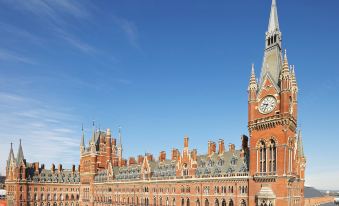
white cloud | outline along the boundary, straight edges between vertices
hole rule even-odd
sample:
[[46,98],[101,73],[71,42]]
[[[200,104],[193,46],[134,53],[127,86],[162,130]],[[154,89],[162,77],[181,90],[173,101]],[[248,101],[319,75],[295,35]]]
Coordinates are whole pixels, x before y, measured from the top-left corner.
[[14,53],[14,52],[3,49],[0,49],[0,60],[2,61],[6,61],[22,63],[31,64],[36,64],[33,60],[27,57],[20,54]]
[[66,164],[66,166],[70,166],[70,164],[78,164],[79,158],[79,154],[78,150],[80,138],[80,128],[73,128],[76,123],[76,116],[72,115],[72,111],[64,108],[57,108],[40,101],[32,99],[12,93],[0,92],[0,111],[2,115],[0,117],[0,140],[0,172],[4,174],[5,172],[5,164],[9,149],[10,142],[14,143],[16,152],[19,140],[22,139],[22,142],[25,156],[28,162],[38,161],[41,163],[45,163],[47,167],[52,163],[58,164],[59,163]]
[[128,40],[132,46],[138,49],[140,49],[139,41],[139,34],[138,29],[134,22],[131,21],[124,18],[115,17],[113,18],[115,22],[121,29],[124,33]]

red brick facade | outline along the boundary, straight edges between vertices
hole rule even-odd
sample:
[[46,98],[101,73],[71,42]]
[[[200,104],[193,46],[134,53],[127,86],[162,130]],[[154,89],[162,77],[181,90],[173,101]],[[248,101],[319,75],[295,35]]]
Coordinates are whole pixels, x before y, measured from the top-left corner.
[[113,205],[205,206],[229,206],[238,205],[243,206],[252,205],[265,206],[304,205],[304,180],[306,160],[303,151],[301,135],[297,130],[297,104],[298,88],[294,68],[289,66],[286,53],[282,58],[281,43],[281,37],[275,0],[273,0],[269,26],[266,36],[264,60],[259,83],[256,78],[253,65],[248,91],[248,121],[249,137],[243,135],[241,139],[241,148],[237,148],[232,144],[225,148],[224,140],[220,140],[216,143],[212,141],[208,141],[208,151],[204,154],[198,154],[197,150],[189,148],[189,137],[184,137],[183,150],[173,149],[168,159],[166,153],[162,151],[157,159],[150,154],[133,158],[125,159],[122,154],[121,134],[119,130],[119,141],[112,137],[110,129],[99,131],[94,130],[88,146],[86,147],[84,133],[81,139],[80,150],[80,165],[78,169],[64,170],[60,164],[57,169],[53,164],[50,171],[38,163],[28,163],[24,158],[22,148],[20,143],[18,154],[15,158],[12,148],[8,159],[6,173],[6,185],[8,192],[8,205],[78,206]]

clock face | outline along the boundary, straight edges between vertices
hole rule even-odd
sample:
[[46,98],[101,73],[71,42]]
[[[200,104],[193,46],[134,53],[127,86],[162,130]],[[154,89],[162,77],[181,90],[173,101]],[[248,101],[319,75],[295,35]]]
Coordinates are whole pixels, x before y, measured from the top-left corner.
[[264,114],[267,114],[273,111],[276,106],[277,102],[275,98],[272,96],[268,96],[264,98],[261,102],[259,107],[259,111]]

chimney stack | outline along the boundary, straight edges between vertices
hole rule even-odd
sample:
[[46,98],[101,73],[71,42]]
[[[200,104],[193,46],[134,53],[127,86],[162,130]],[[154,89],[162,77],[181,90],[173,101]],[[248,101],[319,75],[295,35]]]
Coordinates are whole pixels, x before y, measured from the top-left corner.
[[216,143],[212,141],[209,141],[208,144],[208,154],[209,156],[215,153],[216,151]]
[[197,151],[198,150],[194,149],[193,150],[191,153],[191,157],[193,161],[197,161]]
[[34,168],[35,172],[38,172],[39,170],[39,162],[35,162],[34,164]]
[[177,160],[179,160],[180,154],[178,149],[174,148],[172,150],[172,161]]
[[225,148],[224,141],[223,139],[219,139],[219,143],[218,141],[219,145],[218,154],[221,155],[225,152]]
[[143,163],[144,157],[145,156],[139,155],[138,156],[138,164],[141,165]]
[[134,157],[130,157],[128,163],[128,165],[132,165],[136,164],[136,161]]
[[148,161],[153,161],[153,155],[149,153],[147,153],[146,156]]
[[188,136],[185,136],[184,139],[184,148],[188,148],[189,143],[189,139]]
[[235,145],[231,143],[229,145],[229,151],[233,153],[235,152]]
[[75,173],[75,165],[73,163],[72,168],[72,173]]
[[161,151],[159,157],[159,161],[162,162],[166,160],[166,152],[165,151]]

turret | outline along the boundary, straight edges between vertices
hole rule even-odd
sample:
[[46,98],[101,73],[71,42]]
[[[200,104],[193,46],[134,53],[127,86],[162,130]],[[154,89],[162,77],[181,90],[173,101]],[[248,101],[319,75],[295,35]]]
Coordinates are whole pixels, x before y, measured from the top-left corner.
[[121,128],[119,128],[119,135],[118,133],[119,139],[119,144],[117,150],[118,148],[118,165],[121,166],[122,166],[123,157],[122,156],[123,149],[122,148],[122,141]]
[[106,161],[111,162],[112,160],[112,151],[111,132],[109,128],[108,128],[106,132]]
[[296,77],[295,71],[295,67],[293,66],[291,66],[291,98],[292,96],[291,101],[292,101],[291,110],[290,112],[295,119],[297,120],[297,115],[298,109],[297,105],[298,101],[298,87]]
[[248,118],[249,122],[253,120],[256,105],[257,93],[258,85],[256,80],[254,64],[252,64],[251,74],[248,89],[248,109],[249,113],[248,114]]
[[84,142],[85,136],[84,138],[85,134],[84,136],[84,129],[82,124],[82,133],[80,145],[80,154],[82,154],[85,150],[85,140]]
[[290,112],[290,108],[292,103],[291,90],[291,75],[289,69],[287,55],[286,49],[285,51],[283,65],[280,77],[281,98],[281,102],[280,109],[282,114],[286,114]]

